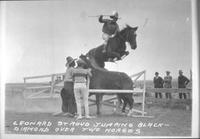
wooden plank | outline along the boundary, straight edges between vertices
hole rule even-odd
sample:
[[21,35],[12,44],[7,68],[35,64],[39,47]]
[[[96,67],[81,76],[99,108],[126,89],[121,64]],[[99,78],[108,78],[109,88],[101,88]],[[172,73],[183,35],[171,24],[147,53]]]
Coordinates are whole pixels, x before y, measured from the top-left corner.
[[56,74],[52,74],[44,75],[34,76],[24,77],[25,81],[27,79],[33,79],[40,78],[44,78],[51,77],[53,75],[58,76],[66,74],[64,73],[58,73]]
[[53,75],[51,74],[47,75],[44,75],[36,76],[24,77],[24,79],[27,79],[25,80],[30,79],[43,78],[51,77]]
[[115,90],[101,89],[90,89],[89,92],[92,93],[115,93],[113,94],[120,93],[135,93],[135,91],[133,90]]
[[51,86],[36,86],[32,87],[27,87],[24,89],[42,89],[51,88]]
[[[192,91],[192,89],[184,88],[146,88],[146,92],[161,92],[165,93],[168,92],[173,93],[177,93],[181,92],[183,93],[187,93]],[[126,90],[119,90],[103,89],[90,89],[89,92],[92,93],[115,93],[113,94],[120,93],[143,93],[142,91],[144,90],[142,89]]]

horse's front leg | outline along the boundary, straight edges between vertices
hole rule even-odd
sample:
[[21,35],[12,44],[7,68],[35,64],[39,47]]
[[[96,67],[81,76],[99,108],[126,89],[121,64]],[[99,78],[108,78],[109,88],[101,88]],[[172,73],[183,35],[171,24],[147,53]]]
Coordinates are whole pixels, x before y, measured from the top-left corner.
[[97,115],[100,115],[101,113],[102,103],[103,95],[101,94],[96,94],[96,99],[97,111]]
[[121,59],[121,55],[119,53],[112,51],[108,52],[107,53],[107,57],[109,58],[113,58],[111,59],[117,58],[117,60],[120,60]]
[[128,54],[129,56],[129,51],[122,51],[120,52],[119,52],[121,59],[124,59]]

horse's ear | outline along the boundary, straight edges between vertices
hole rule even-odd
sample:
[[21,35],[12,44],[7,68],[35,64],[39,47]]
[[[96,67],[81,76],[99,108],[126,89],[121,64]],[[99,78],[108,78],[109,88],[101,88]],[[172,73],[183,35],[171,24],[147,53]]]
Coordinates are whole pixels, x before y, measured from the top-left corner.
[[134,27],[135,31],[138,29],[138,25],[137,27]]
[[80,57],[84,57],[85,55],[81,53]]
[[130,27],[127,23],[126,26],[127,28],[131,28]]

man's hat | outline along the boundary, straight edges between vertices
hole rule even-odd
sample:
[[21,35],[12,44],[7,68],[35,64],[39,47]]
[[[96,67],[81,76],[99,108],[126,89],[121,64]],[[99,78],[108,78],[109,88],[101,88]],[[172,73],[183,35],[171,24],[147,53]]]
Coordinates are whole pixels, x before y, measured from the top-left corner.
[[170,71],[166,71],[166,73],[170,73]]
[[114,18],[119,19],[119,16],[117,11],[113,11],[111,16],[110,17],[110,18]]
[[66,62],[66,66],[68,66],[73,62],[74,62],[75,59],[74,59],[70,56],[69,55],[66,59],[67,63]]
[[157,75],[160,73],[156,72],[154,73]]
[[183,71],[181,70],[179,70],[179,73],[183,73]]

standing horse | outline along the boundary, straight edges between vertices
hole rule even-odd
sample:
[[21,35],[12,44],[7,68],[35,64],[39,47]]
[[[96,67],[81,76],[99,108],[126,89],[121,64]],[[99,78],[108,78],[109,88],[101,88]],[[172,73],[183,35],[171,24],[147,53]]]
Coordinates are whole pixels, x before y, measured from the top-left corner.
[[[95,68],[92,64],[88,57],[84,55],[81,55],[80,58],[86,63],[87,67],[92,69],[92,76],[90,80],[90,89],[107,89],[126,90],[133,90],[133,82],[131,78],[125,73],[121,72],[108,71],[102,68]],[[133,101],[133,94],[131,93],[119,93],[121,94],[117,94],[118,98],[118,99],[123,100],[124,104],[122,110],[124,113],[125,111],[126,105],[129,104],[130,108],[129,115],[132,111],[134,99]],[[99,93],[101,94],[96,94],[97,113],[98,114],[100,114],[101,102],[103,99],[103,93]]]
[[103,51],[104,44],[101,45],[96,48],[91,49],[86,55],[90,58],[93,57],[98,65],[103,68],[104,68],[105,65],[104,62],[108,61],[109,58],[113,58],[111,59],[117,58],[117,60],[121,60],[122,57],[128,55],[129,53],[130,52],[126,51],[126,42],[130,43],[131,49],[135,49],[137,48],[136,37],[136,31],[138,27],[133,27],[135,28],[128,26],[130,25],[126,25],[126,27],[119,32],[117,33],[115,37],[109,39],[107,46],[107,50],[106,53],[101,52]]

